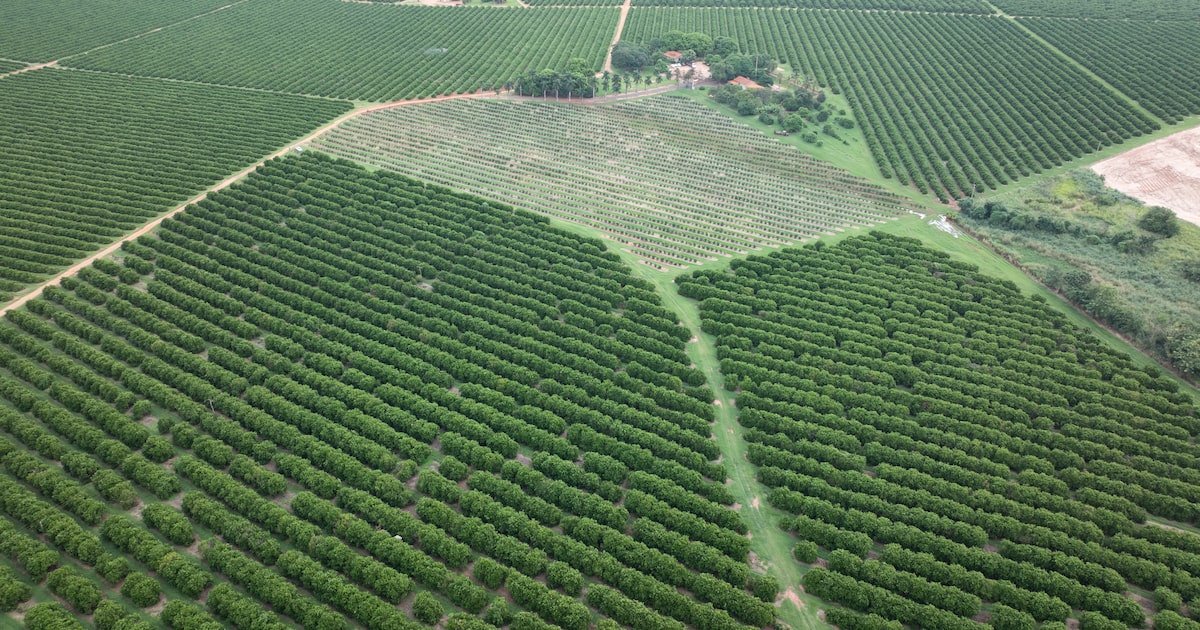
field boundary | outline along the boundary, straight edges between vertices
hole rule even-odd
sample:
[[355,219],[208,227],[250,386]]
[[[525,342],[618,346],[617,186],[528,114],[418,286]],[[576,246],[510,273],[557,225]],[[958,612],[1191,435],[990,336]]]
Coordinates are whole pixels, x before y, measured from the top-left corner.
[[[0,79],[1,79],[49,67],[57,67],[57,60],[36,64],[28,65],[6,73],[0,73]],[[16,62],[20,64],[25,62]]]
[[611,73],[613,69],[612,64],[612,55],[616,45],[621,41],[625,24],[632,5],[632,0],[624,0],[621,6],[618,21],[615,30],[613,38],[607,51],[604,63],[600,72],[596,72],[596,76],[601,76],[605,73]]
[[402,106],[465,98],[480,98],[491,93],[469,93],[381,103],[355,107],[294,141],[213,185],[164,213],[158,215],[138,228],[42,282],[35,284],[25,292],[0,306],[0,317],[22,306],[41,295],[46,288],[60,284],[64,279],[75,275],[95,261],[115,253],[126,243],[134,240],[152,231],[164,222],[214,193],[230,186],[248,176],[268,161],[282,156],[293,150],[303,150],[305,144],[352,118],[368,113]]
[[806,570],[792,555],[793,542],[790,535],[777,526],[782,514],[767,502],[768,488],[757,479],[757,467],[747,459],[748,444],[738,417],[735,394],[726,388],[714,338],[702,330],[699,308],[696,302],[678,294],[673,276],[659,273],[656,278],[650,278],[665,305],[676,314],[693,336],[686,349],[686,353],[704,375],[714,395],[715,417],[711,430],[722,456],[721,464],[726,467],[729,488],[737,503],[738,512],[748,527],[752,552],[751,567],[756,570],[762,569],[778,581],[780,593],[775,604],[778,617],[794,630],[809,630],[828,627],[820,618],[820,600],[803,592],[802,579]]
[[1032,283],[1058,299],[1089,322],[1113,337],[1122,344],[1135,351],[1134,358],[1140,355],[1167,374],[1195,399],[1200,402],[1200,385],[1193,383],[1172,365],[1157,357],[1148,350],[1121,332],[1096,318],[1089,312],[1069,299],[1061,292],[1043,283],[1019,260],[996,247],[991,240],[952,217],[948,217],[954,226],[1026,276]]
[[85,50],[60,57],[54,61],[61,61],[80,56],[86,55],[90,53],[133,40],[194,20],[219,12],[250,1],[252,0],[235,0],[227,4],[171,23],[156,27],[150,30]]
[[[596,229],[550,216],[550,224],[555,228],[601,241],[609,251],[617,255],[639,277],[650,283],[666,308],[675,315],[693,337],[685,346],[685,353],[703,374],[714,396],[715,420],[710,426],[727,473],[727,487],[733,495],[739,515],[747,525],[751,542],[751,569],[775,577],[780,588],[775,604],[777,616],[790,630],[823,630],[830,627],[822,618],[821,611],[826,605],[824,601],[803,591],[802,579],[807,570],[792,555],[793,538],[777,526],[784,514],[767,502],[768,489],[757,479],[757,467],[745,457],[748,448],[738,416],[735,393],[726,389],[714,338],[702,329],[698,302],[682,296],[677,291],[676,278],[699,270],[725,268],[732,260],[728,258],[693,268],[663,272],[639,263],[637,255],[623,249]],[[751,253],[765,255],[786,247],[799,247],[819,239],[815,239]],[[852,229],[838,235],[864,233],[874,228]]]
[[994,9],[998,15],[1010,22],[1026,35],[1084,73],[1092,79],[1124,100],[1138,111],[1163,127],[1168,126],[1166,122],[1148,110],[1130,95],[1119,89],[1090,69],[1081,62],[1052,43],[1022,23],[1019,17],[1007,13],[988,0],[983,0],[986,4]]

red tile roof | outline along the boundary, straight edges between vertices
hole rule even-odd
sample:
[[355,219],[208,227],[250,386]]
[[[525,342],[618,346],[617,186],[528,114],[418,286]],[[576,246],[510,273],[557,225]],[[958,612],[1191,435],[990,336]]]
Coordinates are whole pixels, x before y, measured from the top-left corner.
[[763,89],[763,86],[748,78],[743,76],[737,76],[729,81],[728,84],[738,85],[746,89]]

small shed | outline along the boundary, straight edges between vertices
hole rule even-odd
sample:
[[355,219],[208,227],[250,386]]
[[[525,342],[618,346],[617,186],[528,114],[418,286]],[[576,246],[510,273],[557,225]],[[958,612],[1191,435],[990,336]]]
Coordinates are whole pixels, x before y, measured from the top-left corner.
[[667,51],[663,53],[663,57],[667,59],[670,63],[679,63],[683,57],[683,53],[676,51]]

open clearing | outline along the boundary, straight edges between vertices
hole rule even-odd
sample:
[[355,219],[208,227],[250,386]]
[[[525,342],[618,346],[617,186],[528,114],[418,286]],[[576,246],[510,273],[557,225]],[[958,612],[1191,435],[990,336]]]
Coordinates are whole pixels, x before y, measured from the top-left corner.
[[1151,205],[1168,207],[1185,220],[1200,225],[1200,128],[1194,128],[1151,143],[1095,164],[1093,170],[1104,177],[1107,185]]

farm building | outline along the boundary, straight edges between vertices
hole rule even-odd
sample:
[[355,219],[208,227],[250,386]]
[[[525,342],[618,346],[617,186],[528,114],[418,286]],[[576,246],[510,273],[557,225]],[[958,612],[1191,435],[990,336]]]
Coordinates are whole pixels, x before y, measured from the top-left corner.
[[728,84],[740,86],[742,89],[755,90],[759,90],[763,89],[763,86],[756,82],[744,76],[738,76],[728,81]]

